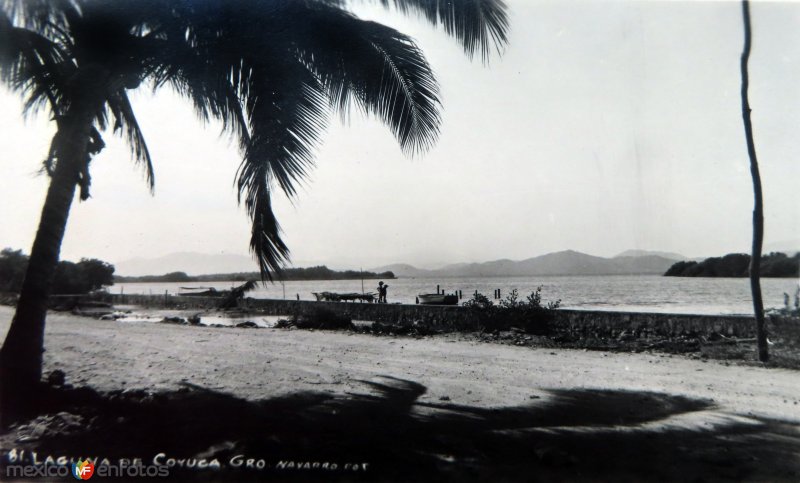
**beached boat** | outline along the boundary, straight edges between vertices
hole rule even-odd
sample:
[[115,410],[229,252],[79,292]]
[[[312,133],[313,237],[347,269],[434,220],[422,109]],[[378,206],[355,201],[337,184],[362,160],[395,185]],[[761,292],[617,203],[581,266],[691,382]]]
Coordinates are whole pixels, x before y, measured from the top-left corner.
[[187,296],[210,297],[214,297],[226,295],[229,291],[219,291],[212,287],[180,287],[180,289],[185,291],[189,290],[194,292],[180,292],[176,295],[181,296]]
[[430,305],[458,305],[458,295],[447,295],[443,294],[418,294],[417,299],[419,304]]
[[317,301],[329,301],[333,302],[344,301],[356,301],[354,300],[364,301],[372,303],[376,297],[374,293],[350,293],[316,292],[312,292]]

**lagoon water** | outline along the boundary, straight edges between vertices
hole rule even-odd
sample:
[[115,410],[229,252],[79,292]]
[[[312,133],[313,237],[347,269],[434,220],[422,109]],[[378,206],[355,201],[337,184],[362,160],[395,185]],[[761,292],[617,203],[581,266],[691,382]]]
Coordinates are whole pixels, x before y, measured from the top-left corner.
[[[401,278],[383,281],[389,284],[388,299],[390,303],[415,303],[416,294],[436,292],[437,284],[449,293],[460,289],[466,302],[476,290],[491,298],[495,289],[500,289],[503,298],[515,287],[523,297],[541,285],[543,302],[561,300],[561,307],[574,309],[697,314],[752,314],[749,280],[740,278],[682,278],[653,276],[555,276],[427,279],[429,278]],[[315,300],[311,292],[362,292],[362,280],[335,280],[331,281],[292,281],[262,286],[246,295],[255,298]],[[219,290],[228,289],[238,282],[184,282],[180,283],[120,283],[110,287],[110,292],[130,294],[178,294],[182,287],[213,287]],[[762,291],[766,309],[783,307],[785,292],[793,299],[798,286],[798,278],[762,279]],[[378,280],[363,280],[364,291],[376,293]]]

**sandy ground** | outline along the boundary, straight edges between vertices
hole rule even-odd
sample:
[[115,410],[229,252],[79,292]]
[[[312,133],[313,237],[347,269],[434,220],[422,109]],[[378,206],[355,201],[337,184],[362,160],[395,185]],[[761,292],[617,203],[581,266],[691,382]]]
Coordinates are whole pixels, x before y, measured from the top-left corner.
[[[419,383],[428,388],[418,401],[431,403],[443,400],[476,407],[501,407],[528,404],[533,396],[547,398],[547,389],[599,389],[651,391],[713,401],[713,409],[691,416],[711,420],[725,414],[754,415],[800,423],[800,372],[784,369],[770,369],[654,353],[619,353],[518,347],[469,341],[458,335],[419,338],[405,337],[379,337],[351,333],[274,329],[209,328],[148,323],[119,323],[53,313],[49,315],[46,336],[45,372],[61,368],[67,375],[67,382],[76,386],[89,385],[99,390],[126,389],[177,389],[183,381],[250,399],[264,399],[307,390],[337,394],[370,392],[361,381],[390,376]],[[14,311],[9,307],[0,307],[0,334],[5,334]]]

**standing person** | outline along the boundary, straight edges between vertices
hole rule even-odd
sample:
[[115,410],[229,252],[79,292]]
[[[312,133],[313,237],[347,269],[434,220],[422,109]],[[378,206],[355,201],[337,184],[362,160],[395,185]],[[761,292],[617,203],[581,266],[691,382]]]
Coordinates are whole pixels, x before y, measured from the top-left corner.
[[386,288],[389,286],[384,284],[382,281],[379,281],[378,288],[378,303],[386,303]]
[[383,303],[388,303],[387,300],[387,294],[389,286],[388,284],[384,284],[383,287],[383,296],[382,294],[383,299]]

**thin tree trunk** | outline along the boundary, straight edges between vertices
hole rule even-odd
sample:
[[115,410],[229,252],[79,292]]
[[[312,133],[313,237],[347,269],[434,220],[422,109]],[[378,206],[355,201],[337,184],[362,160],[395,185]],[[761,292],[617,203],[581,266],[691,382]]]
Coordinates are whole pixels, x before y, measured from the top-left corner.
[[762,294],[760,284],[760,267],[763,239],[764,226],[762,189],[759,168],[756,153],[751,118],[751,111],[748,94],[749,82],[748,64],[751,48],[751,30],[749,4],[749,0],[743,0],[742,5],[744,28],[744,46],[741,58],[741,72],[742,82],[741,89],[742,113],[752,176],[754,195],[753,228],[752,250],[750,264],[750,281],[757,331],[758,356],[760,361],[765,362],[769,359]]
[[54,138],[54,145],[57,150],[57,159],[48,190],[26,272],[15,315],[0,353],[0,426],[5,426],[27,412],[35,409],[31,407],[42,375],[42,361],[45,321],[48,299],[59,258],[60,249],[79,174],[86,161],[88,142],[94,114],[101,104],[96,101],[98,91],[84,88],[84,95],[77,97],[67,113],[59,123],[59,129]]

